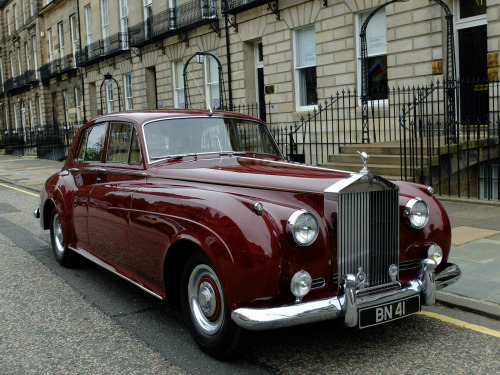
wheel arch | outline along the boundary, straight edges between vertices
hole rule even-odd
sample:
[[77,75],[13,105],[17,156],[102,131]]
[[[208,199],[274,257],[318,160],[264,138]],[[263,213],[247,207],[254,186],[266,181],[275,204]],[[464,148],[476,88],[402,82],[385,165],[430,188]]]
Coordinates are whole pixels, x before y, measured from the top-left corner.
[[198,252],[207,254],[198,244],[185,239],[182,239],[172,244],[172,245],[168,250],[165,257],[163,269],[166,299],[178,305],[180,297],[180,288],[182,273],[187,260],[194,254]]

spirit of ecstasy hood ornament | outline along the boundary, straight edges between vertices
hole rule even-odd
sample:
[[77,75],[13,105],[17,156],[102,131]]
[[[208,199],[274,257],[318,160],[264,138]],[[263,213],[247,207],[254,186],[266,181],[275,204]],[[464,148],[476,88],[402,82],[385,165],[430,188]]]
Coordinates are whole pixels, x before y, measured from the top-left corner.
[[369,157],[369,156],[366,152],[362,151],[364,152],[357,151],[357,152],[360,156],[362,159],[363,163],[363,167],[360,171],[361,174],[368,174],[369,172],[367,166],[367,160]]

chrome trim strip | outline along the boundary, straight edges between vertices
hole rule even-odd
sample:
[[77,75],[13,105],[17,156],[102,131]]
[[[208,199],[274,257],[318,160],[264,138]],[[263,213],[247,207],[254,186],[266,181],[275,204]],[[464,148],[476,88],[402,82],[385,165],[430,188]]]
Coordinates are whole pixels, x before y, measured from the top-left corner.
[[347,176],[324,190],[324,193],[337,193],[337,194],[344,189],[364,176],[363,174],[358,174],[354,173]]
[[161,296],[146,288],[137,282],[131,279],[120,273],[112,266],[93,255],[81,248],[76,249],[72,247],[69,247],[71,250],[87,259],[110,272],[131,283],[144,291],[161,300],[164,300]]
[[[284,306],[267,308],[239,308],[232,311],[231,318],[240,327],[250,330],[264,330],[298,325],[344,317],[346,326],[351,327],[357,326],[359,309],[388,303],[421,294],[424,304],[429,303],[435,293],[436,286],[434,280],[445,280],[450,283],[457,281],[461,271],[458,266],[451,264],[434,278],[434,272],[426,261],[434,261],[427,259],[422,262],[421,275],[420,279],[411,280],[405,287],[360,297],[356,296],[355,289],[358,282],[357,277],[353,275],[346,275],[344,287],[347,292],[343,295],[325,299]],[[448,279],[447,275],[455,275]]]

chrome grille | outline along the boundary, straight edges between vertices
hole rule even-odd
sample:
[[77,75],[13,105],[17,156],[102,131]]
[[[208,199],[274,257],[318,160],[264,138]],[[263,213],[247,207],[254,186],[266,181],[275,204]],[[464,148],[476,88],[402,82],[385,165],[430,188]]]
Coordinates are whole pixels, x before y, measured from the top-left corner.
[[390,283],[391,279],[388,273],[389,266],[393,264],[398,265],[399,254],[398,207],[398,189],[378,190],[347,193],[338,195],[338,272],[341,277],[347,274],[357,274],[361,266],[367,277],[366,287],[370,287]]

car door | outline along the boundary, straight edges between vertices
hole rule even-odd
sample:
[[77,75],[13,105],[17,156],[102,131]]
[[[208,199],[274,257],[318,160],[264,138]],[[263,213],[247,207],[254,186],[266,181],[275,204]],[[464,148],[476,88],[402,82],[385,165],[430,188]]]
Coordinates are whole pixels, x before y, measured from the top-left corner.
[[90,195],[92,189],[99,179],[99,169],[101,165],[102,152],[104,145],[106,130],[106,124],[97,124],[86,129],[82,135],[74,165],[70,170],[73,177],[76,188],[73,200],[73,225],[76,237],[77,246],[90,250],[90,241],[88,223],[88,210]]
[[133,124],[122,122],[110,122],[109,127],[105,160],[100,171],[101,180],[92,187],[91,198],[89,206],[89,232],[92,249],[114,265],[120,273],[132,277],[133,273],[129,248],[129,226],[131,202],[134,191],[145,179],[145,173],[143,168],[141,152],[136,130]]

